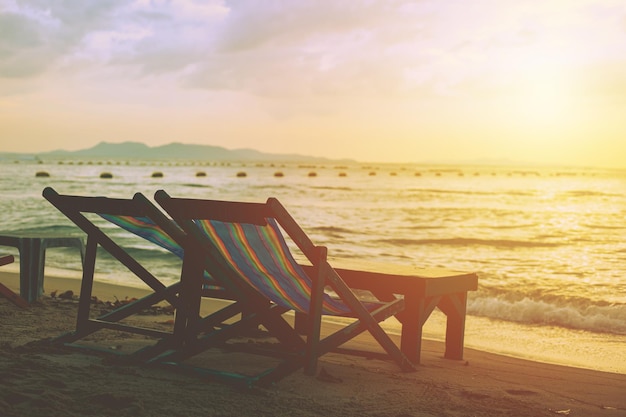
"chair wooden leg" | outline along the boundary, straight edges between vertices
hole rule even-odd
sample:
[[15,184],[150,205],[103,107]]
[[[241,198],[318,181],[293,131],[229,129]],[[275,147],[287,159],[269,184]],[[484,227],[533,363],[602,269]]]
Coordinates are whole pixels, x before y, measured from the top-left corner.
[[96,256],[98,244],[94,238],[88,237],[85,252],[85,259],[83,267],[83,274],[81,282],[80,296],[77,317],[77,332],[79,332],[88,326],[92,291],[95,268]]
[[201,297],[197,295],[202,292],[202,279],[204,270],[198,254],[191,250],[187,250],[183,262],[181,276],[181,287],[179,295],[180,302],[176,309],[176,313],[173,334],[174,343],[192,343],[196,336],[193,332],[188,331],[188,329],[195,327],[200,318],[200,311]]
[[307,349],[306,347],[304,373],[307,375],[315,375],[317,367],[317,363],[319,355],[318,348],[321,330],[321,325],[322,307],[325,283],[324,271],[321,265],[326,264],[327,254],[327,249],[324,247],[317,247],[317,260],[314,264],[315,275],[312,280],[312,286],[310,308],[308,316]]
[[308,330],[310,326],[309,321],[309,317],[307,314],[300,312],[295,312],[294,323],[294,328],[298,334],[306,336]]

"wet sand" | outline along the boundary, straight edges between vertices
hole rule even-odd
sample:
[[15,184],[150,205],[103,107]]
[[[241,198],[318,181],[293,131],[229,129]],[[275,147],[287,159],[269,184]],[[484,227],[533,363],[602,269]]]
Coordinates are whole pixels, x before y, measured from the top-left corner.
[[[0,296],[0,318],[2,325],[0,336],[0,416],[246,416],[464,416],[626,416],[626,375],[595,371],[528,361],[466,348],[463,362],[442,359],[444,347],[441,342],[426,340],[423,345],[422,362],[417,372],[403,374],[390,362],[336,354],[324,355],[318,367],[333,378],[309,377],[298,371],[269,388],[242,389],[161,368],[112,364],[108,355],[87,350],[53,346],[49,339],[74,329],[77,301],[50,298],[50,292],[57,290],[57,295],[68,290],[78,292],[79,280],[46,276],[46,296],[26,309],[21,309]],[[103,336],[97,332],[90,341],[106,349],[123,351],[147,340],[112,331]],[[99,299],[112,301],[141,296],[143,290],[97,282],[93,292]],[[142,316],[136,319],[164,329],[170,328],[172,316],[157,314]],[[13,289],[17,288],[18,279],[16,273],[0,271],[0,282]],[[207,353],[206,357],[198,356],[197,361],[215,360],[217,353]],[[376,345],[369,337],[363,336],[357,343]]]

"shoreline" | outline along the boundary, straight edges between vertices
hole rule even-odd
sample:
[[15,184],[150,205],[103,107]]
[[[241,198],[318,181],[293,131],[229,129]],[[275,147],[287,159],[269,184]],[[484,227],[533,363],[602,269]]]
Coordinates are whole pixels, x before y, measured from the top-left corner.
[[[233,415],[317,416],[321,414],[352,416],[474,416],[583,415],[626,416],[626,375],[544,363],[490,353],[466,347],[463,361],[443,360],[443,342],[426,339],[423,343],[421,364],[416,372],[402,373],[390,362],[330,353],[321,358],[320,367],[339,380],[334,382],[306,376],[299,370],[270,388],[244,391],[160,368],[111,365],[99,355],[65,349],[57,351],[40,342],[74,329],[76,302],[67,303],[45,297],[27,309],[20,309],[0,296],[0,316],[3,322],[3,331],[0,337],[0,373],[11,376],[0,381],[0,415],[27,416],[131,415],[145,417],[155,415]],[[140,296],[145,290],[96,281],[93,294],[104,300]],[[80,279],[46,276],[46,294],[55,289],[77,291]],[[0,281],[10,288],[19,280],[15,273],[0,271]],[[97,339],[108,346],[132,342],[126,337],[112,335],[113,339]],[[164,322],[168,317],[148,316],[141,319]],[[367,336],[356,341],[377,347]]]
[[[527,329],[523,326],[512,323],[495,322],[487,318],[468,316],[465,334],[465,347],[488,353],[534,362],[626,375],[626,356],[622,362],[612,357],[611,353],[620,351],[619,345],[602,353],[600,347],[606,346],[603,340],[589,340],[589,333],[542,326]],[[122,300],[126,298],[139,298],[151,292],[148,287],[142,288],[119,282],[107,282],[96,277],[94,283],[93,294],[101,300],[108,301]],[[64,271],[55,270],[47,274],[44,281],[44,290],[47,297],[53,291],[62,292],[71,289],[77,297],[80,291],[81,276],[68,276],[58,275]],[[426,322],[423,329],[423,339],[441,343],[445,340],[445,315],[436,309]],[[5,266],[0,272],[0,281],[17,293],[19,288],[19,273],[13,265],[13,271]],[[388,331],[399,334],[400,330],[398,322],[393,321],[386,327]],[[576,333],[581,334],[583,346],[574,346],[579,340],[569,338]],[[501,334],[512,334],[516,334],[516,340],[503,339]],[[541,345],[537,347],[531,343],[541,340]],[[211,307],[203,302],[204,312]],[[626,343],[626,336],[620,338]]]

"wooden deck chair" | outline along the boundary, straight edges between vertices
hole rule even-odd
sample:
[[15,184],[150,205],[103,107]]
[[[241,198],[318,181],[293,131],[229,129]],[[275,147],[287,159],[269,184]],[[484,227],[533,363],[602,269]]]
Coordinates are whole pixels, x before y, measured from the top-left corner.
[[[155,199],[161,206],[183,229],[189,237],[185,244],[186,256],[188,250],[209,271],[231,282],[243,291],[256,293],[273,305],[307,315],[308,329],[298,352],[276,366],[250,378],[251,383],[265,384],[273,382],[303,367],[307,375],[315,374],[318,358],[331,351],[365,331],[369,331],[390,357],[405,371],[416,370],[414,366],[379,325],[381,321],[402,311],[405,301],[401,298],[383,302],[361,302],[326,260],[326,248],[314,245],[304,232],[277,199],[271,198],[265,203],[258,203],[172,198],[162,190],[155,193]],[[351,317],[357,320],[321,340],[320,336],[321,320],[324,315]],[[309,276],[293,257],[282,233],[281,227],[313,266],[315,273]],[[203,350],[204,341],[201,337],[197,342],[163,359],[179,362]],[[292,326],[279,330],[300,337]],[[336,298],[330,296],[324,289],[328,285],[337,294]]]
[[[62,195],[48,186],[43,192],[43,196],[68,218],[87,234],[87,240],[76,326],[75,330],[58,338],[58,342],[71,344],[101,329],[110,329],[128,332],[156,338],[157,344],[134,352],[130,355],[139,360],[145,360],[183,342],[183,337],[186,333],[189,309],[181,300],[179,295],[182,281],[167,286],[132,256],[96,223],[97,219],[101,218],[151,242],[167,250],[180,258],[184,258],[184,252],[178,242],[184,241],[185,236],[181,229],[159,209],[143,196],[132,199]],[[96,318],[90,318],[93,285],[98,246],[103,248],[150,288],[153,292],[145,297],[132,301]],[[175,310],[174,330],[170,332],[129,325],[121,321],[163,301],[168,302]],[[194,317],[193,321],[198,326],[203,326],[202,330],[210,330],[227,320],[241,313],[241,305],[232,304],[204,318]],[[229,291],[208,275],[202,275],[201,296],[232,300]],[[183,259],[181,275],[185,270],[185,264]],[[199,314],[196,308],[193,314]]]

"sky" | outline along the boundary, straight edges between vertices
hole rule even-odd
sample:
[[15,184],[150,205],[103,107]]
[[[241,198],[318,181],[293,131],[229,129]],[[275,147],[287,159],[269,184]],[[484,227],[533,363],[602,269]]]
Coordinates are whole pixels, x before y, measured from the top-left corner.
[[0,0],[0,151],[34,153],[60,149],[75,150],[88,148],[100,142],[140,141],[154,147],[174,142],[222,146],[230,149],[251,148],[273,153],[294,153],[371,162],[426,162],[483,160],[626,168],[626,3],[622,0],[424,0],[420,1],[332,0],[147,1],[143,0]]

